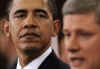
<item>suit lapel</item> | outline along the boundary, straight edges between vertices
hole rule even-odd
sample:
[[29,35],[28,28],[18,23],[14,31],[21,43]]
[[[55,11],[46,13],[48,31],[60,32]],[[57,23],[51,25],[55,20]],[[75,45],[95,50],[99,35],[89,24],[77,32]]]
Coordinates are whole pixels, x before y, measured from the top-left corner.
[[44,61],[40,66],[38,69],[52,69],[50,68],[54,65],[53,61],[55,60],[55,55],[53,51],[51,53]]

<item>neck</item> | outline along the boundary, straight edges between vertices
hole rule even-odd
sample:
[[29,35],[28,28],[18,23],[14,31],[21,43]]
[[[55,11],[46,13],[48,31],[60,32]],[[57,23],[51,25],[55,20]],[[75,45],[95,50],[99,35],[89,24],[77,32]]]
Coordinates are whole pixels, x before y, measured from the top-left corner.
[[43,54],[48,48],[44,49],[40,51],[33,51],[26,53],[27,52],[22,53],[24,52],[17,52],[19,59],[19,61],[22,67],[24,67],[32,61]]

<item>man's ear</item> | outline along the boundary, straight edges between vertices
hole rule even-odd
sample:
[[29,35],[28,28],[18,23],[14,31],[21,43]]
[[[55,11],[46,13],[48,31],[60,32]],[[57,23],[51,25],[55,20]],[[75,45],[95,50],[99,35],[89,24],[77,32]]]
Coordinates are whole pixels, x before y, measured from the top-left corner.
[[5,35],[8,37],[10,37],[9,28],[9,24],[8,20],[4,19],[3,18],[2,23]]
[[60,27],[60,21],[61,20],[58,19],[54,20],[54,22],[53,26],[54,24],[53,28],[54,32],[53,30],[53,36],[56,36],[58,34]]

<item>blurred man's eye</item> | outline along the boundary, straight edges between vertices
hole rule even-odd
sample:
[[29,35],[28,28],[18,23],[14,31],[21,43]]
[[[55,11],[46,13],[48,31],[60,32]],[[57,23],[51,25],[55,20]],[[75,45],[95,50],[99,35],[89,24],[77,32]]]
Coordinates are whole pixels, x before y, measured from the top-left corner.
[[79,33],[80,36],[86,38],[90,37],[94,34],[93,33],[87,32],[83,32]]
[[71,33],[69,32],[63,32],[64,37],[68,37],[68,39],[71,35]]

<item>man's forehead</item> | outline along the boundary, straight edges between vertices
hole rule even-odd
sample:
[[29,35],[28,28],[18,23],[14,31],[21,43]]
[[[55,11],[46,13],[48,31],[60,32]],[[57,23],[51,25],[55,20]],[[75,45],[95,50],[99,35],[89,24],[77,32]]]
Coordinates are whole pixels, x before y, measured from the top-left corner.
[[[34,3],[46,3],[44,4],[48,3],[48,0],[30,0],[31,1]],[[16,3],[17,2],[29,2],[29,0],[18,0],[14,0],[12,1]]]
[[48,3],[48,0],[42,0],[46,3]]
[[12,5],[13,9],[19,9],[24,8],[22,9],[27,8],[44,8],[48,7],[48,0],[13,0],[13,4]]

